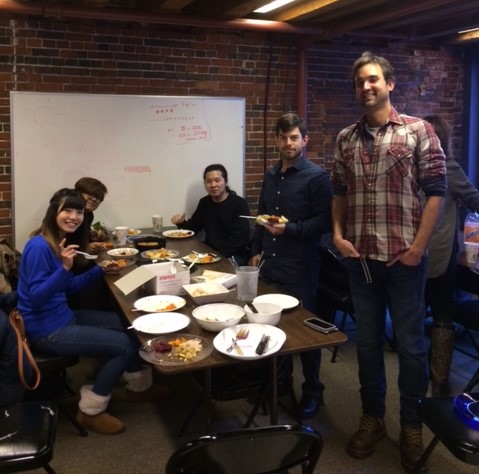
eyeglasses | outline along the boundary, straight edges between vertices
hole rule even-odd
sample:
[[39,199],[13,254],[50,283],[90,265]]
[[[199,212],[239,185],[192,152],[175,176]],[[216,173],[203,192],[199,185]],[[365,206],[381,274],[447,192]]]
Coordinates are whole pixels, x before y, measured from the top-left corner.
[[84,194],[87,198],[87,200],[93,200],[99,203],[101,203],[103,201],[103,197],[97,195],[93,195],[85,193]]

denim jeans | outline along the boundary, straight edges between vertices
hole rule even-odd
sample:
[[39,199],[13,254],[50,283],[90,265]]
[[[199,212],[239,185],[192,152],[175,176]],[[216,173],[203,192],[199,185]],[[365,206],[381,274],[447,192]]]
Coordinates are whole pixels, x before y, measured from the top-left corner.
[[372,280],[368,282],[360,259],[346,258],[345,263],[348,270],[351,291],[357,322],[357,352],[358,356],[360,389],[363,413],[373,417],[383,418],[385,414],[386,381],[384,359],[384,335],[386,320],[386,310],[389,310],[396,344],[399,363],[398,385],[400,397],[400,420],[402,425],[420,426],[421,422],[417,414],[418,400],[426,395],[428,386],[427,363],[427,352],[424,337],[424,290],[426,274],[426,258],[417,266],[409,266],[399,263],[387,267],[385,262],[374,260],[364,260]]
[[33,346],[35,350],[54,355],[80,356],[97,358],[101,360],[102,364],[96,377],[92,391],[99,395],[106,396],[110,394],[115,384],[125,371],[134,372],[141,370],[141,360],[138,353],[139,343],[135,335],[127,332],[119,315],[112,312],[85,310],[74,310],[75,319],[65,327],[35,342]]

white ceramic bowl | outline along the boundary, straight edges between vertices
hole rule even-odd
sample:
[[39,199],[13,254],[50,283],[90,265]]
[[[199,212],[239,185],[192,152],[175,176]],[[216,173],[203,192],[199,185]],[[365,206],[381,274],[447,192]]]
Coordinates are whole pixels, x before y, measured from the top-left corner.
[[229,292],[223,285],[217,282],[207,282],[205,283],[200,283],[184,285],[183,287],[195,304],[199,305],[220,302],[224,301]]
[[282,311],[282,307],[276,304],[272,303],[263,303],[259,302],[254,304],[259,313],[254,313],[246,304],[244,307],[247,319],[249,323],[254,323],[265,324],[269,325],[276,326],[280,320]]
[[215,332],[219,332],[227,327],[233,326],[239,323],[243,317],[245,313],[244,309],[237,305],[225,303],[214,303],[197,307],[193,310],[192,314],[202,328],[208,331]]
[[129,259],[136,258],[137,254],[139,253],[139,249],[126,247],[124,248],[116,248],[108,251],[107,254],[113,258],[118,260],[119,259]]

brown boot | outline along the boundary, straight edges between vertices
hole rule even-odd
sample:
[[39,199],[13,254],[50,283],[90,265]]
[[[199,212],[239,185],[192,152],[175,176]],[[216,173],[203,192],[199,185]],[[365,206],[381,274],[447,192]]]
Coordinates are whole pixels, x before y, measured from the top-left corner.
[[88,415],[79,410],[76,416],[76,421],[83,427],[89,431],[92,431],[101,434],[118,434],[124,432],[126,428],[122,421],[107,413],[106,411],[96,415]]
[[359,428],[350,439],[347,448],[347,453],[352,457],[361,459],[370,456],[374,451],[377,441],[386,435],[386,431],[383,418],[376,418],[366,415],[362,415],[360,419]]
[[[401,462],[406,472],[411,473],[415,470],[413,469],[420,459],[424,451],[422,440],[422,427],[415,426],[403,425],[401,428],[400,440]],[[427,466],[423,466],[419,472],[423,474],[428,470]]]
[[429,358],[432,397],[448,397],[450,392],[449,377],[450,369],[452,361],[454,340],[454,327],[449,324],[435,324],[432,329],[431,336],[431,344]]

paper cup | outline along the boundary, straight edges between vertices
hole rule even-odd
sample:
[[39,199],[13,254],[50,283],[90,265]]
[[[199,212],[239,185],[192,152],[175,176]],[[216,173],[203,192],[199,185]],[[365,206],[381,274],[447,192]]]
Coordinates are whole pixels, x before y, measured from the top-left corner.
[[464,243],[466,255],[466,261],[469,263],[474,264],[477,262],[479,253],[479,243],[477,242],[466,242]]
[[115,228],[115,239],[118,246],[125,246],[127,241],[128,233],[129,228],[126,226],[118,226],[116,227]]

